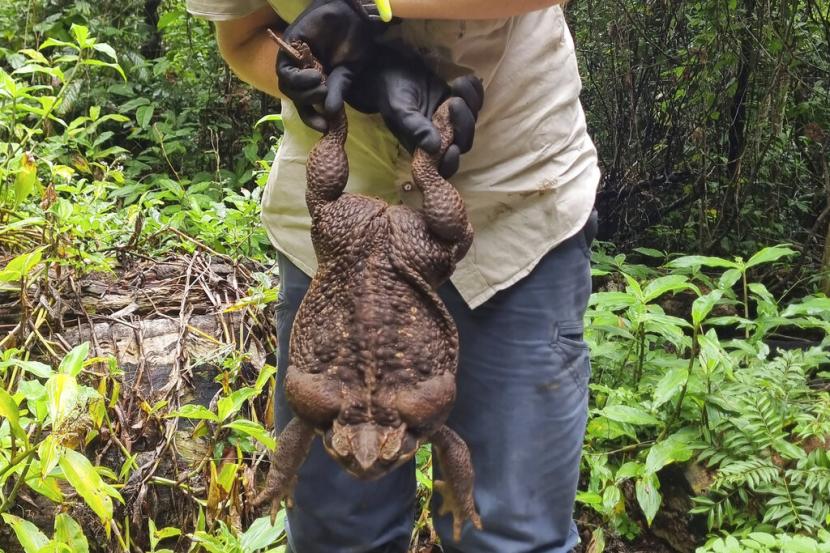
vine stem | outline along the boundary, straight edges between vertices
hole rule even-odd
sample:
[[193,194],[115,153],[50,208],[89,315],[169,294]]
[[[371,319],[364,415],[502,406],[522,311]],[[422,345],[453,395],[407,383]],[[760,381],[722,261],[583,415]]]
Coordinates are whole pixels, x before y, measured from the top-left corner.
[[692,343],[686,381],[685,381],[680,393],[677,404],[670,418],[656,440],[658,442],[665,438],[671,427],[676,421],[680,415],[687,390],[691,377],[694,365],[698,352],[697,340],[699,331],[699,326],[695,324],[693,331]]
[[0,513],[4,513],[11,506],[24,482],[33,462],[33,458],[30,457],[27,462],[26,465],[15,483],[9,495],[0,507]]
[[8,464],[0,470],[0,479],[9,471],[35,452],[37,449],[36,447],[32,447],[19,453],[14,457],[11,458]]

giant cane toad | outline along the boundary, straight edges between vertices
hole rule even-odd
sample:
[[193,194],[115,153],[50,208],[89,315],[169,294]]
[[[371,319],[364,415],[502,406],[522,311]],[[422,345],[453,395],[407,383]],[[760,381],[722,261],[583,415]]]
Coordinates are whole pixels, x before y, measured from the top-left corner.
[[[307,163],[307,204],[312,220],[312,239],[319,265],[309,289],[297,313],[290,340],[290,360],[285,385],[288,400],[296,416],[282,432],[265,487],[254,501],[255,506],[270,501],[275,509],[282,498],[290,498],[293,482],[315,436],[320,435],[327,452],[353,475],[364,480],[378,478],[412,458],[422,443],[431,442],[445,480],[434,482],[443,497],[442,511],[453,514],[454,539],[458,540],[463,522],[469,519],[475,527],[482,528],[473,500],[473,470],[467,445],[445,423],[455,399],[458,346],[457,328],[435,289],[447,280],[470,246],[474,234],[458,192],[438,173],[437,164],[452,139],[448,102],[443,103],[432,118],[442,137],[442,149],[436,156],[417,149],[412,160],[412,179],[424,196],[421,210],[344,192],[350,170],[344,147],[348,125],[343,110],[328,121],[328,130],[310,152]],[[305,44],[280,45],[297,58],[302,67],[320,67]]]

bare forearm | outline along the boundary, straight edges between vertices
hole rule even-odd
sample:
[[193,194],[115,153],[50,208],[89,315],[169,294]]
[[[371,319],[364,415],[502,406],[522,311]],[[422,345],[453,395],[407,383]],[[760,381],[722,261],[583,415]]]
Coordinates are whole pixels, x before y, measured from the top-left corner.
[[391,0],[392,11],[394,15],[403,18],[430,19],[463,19],[467,20],[482,19],[497,19],[510,17],[560,4],[565,4],[568,0]]
[[241,19],[216,22],[217,40],[220,53],[234,73],[242,80],[260,90],[274,96],[280,96],[275,68],[277,52],[277,46],[267,33],[268,28],[277,30],[284,25],[271,8],[267,7]]

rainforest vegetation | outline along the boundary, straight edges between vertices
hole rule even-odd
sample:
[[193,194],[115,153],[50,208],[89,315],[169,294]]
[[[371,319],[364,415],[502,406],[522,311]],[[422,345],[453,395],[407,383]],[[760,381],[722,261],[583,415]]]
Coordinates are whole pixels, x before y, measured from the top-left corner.
[[[238,82],[218,55],[211,24],[189,16],[180,0],[7,0],[0,4],[0,531],[0,548],[8,552],[169,551],[245,552],[284,550],[284,516],[256,518],[245,498],[266,471],[272,435],[276,303],[279,283],[272,249],[259,219],[260,197],[282,133],[279,102]],[[586,318],[586,337],[592,352],[591,399],[576,512],[585,552],[830,552],[830,57],[830,4],[825,0],[573,0],[565,10],[577,47],[583,82],[582,99],[604,173],[599,194],[600,234],[593,248],[594,291]],[[419,512],[413,525],[412,552],[441,551],[430,522],[431,455],[426,447],[418,454]]]

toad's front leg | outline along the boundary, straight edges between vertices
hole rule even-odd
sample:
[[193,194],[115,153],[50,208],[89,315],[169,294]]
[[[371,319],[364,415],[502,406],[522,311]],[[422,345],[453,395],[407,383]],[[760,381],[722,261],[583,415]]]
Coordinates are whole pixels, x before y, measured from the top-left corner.
[[471,461],[469,450],[464,441],[452,430],[446,426],[442,426],[430,439],[435,449],[443,480],[436,480],[433,485],[442,495],[443,502],[439,512],[440,516],[449,513],[453,515],[453,538],[457,543],[460,539],[462,527],[465,520],[470,520],[475,528],[482,529],[481,521],[474,504],[473,491],[474,472]]
[[281,501],[284,497],[290,502],[298,471],[307,456],[315,434],[313,428],[295,416],[280,435],[277,449],[272,456],[270,469],[264,488],[252,501],[252,506],[257,507],[269,501],[271,502],[271,514],[273,518],[278,510]]

